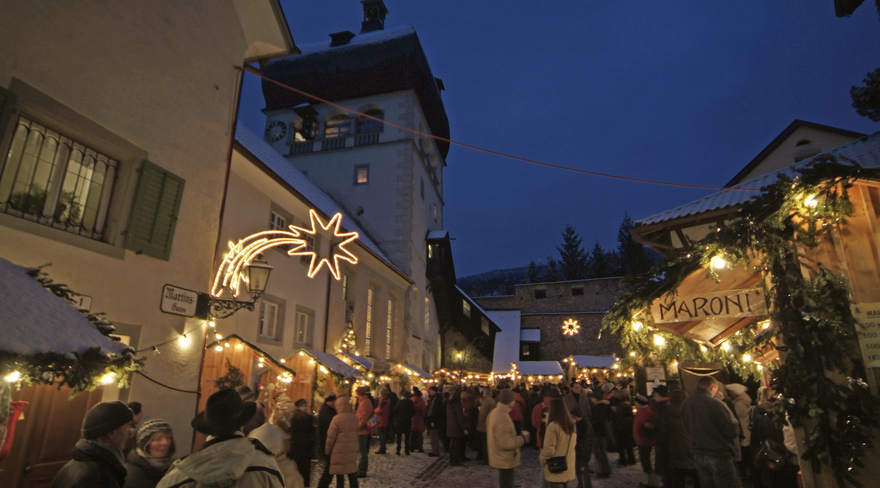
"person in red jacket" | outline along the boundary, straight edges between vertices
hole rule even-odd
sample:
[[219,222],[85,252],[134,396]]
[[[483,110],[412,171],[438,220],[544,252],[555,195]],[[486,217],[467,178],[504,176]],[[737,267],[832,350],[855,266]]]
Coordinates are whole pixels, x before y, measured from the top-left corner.
[[426,412],[427,407],[421,392],[417,387],[413,387],[413,395],[412,400],[416,410],[415,416],[413,416],[411,424],[411,452],[417,452],[424,453],[423,444],[425,425],[425,420],[424,416]]
[[373,413],[373,405],[368,395],[369,391],[367,387],[361,386],[356,389],[358,400],[356,415],[358,419],[358,463],[357,478],[362,478],[367,477],[369,446],[372,429],[367,424]]
[[523,398],[517,390],[512,390],[515,394],[515,401],[509,415],[515,426],[517,432],[521,432],[523,429],[523,422],[526,409],[526,404]]
[[386,444],[389,430],[391,407],[391,399],[389,396],[389,390],[386,388],[381,388],[380,393],[379,406],[375,408],[374,413],[377,415],[378,423],[376,427],[379,437],[379,450],[374,453],[376,454],[386,454]]
[[543,402],[535,406],[531,414],[531,421],[532,425],[536,430],[536,444],[538,448],[543,447],[543,440],[544,432],[542,426],[542,412],[544,408],[549,406],[550,402],[554,399],[562,397],[557,387],[545,388],[543,394]]
[[655,412],[650,408],[648,400],[643,395],[638,395],[634,398],[637,409],[633,422],[633,436],[638,449],[640,462],[647,479],[647,483],[639,483],[642,488],[658,486],[655,483],[655,477],[651,463],[651,452],[655,444],[655,432],[654,428],[655,416]]

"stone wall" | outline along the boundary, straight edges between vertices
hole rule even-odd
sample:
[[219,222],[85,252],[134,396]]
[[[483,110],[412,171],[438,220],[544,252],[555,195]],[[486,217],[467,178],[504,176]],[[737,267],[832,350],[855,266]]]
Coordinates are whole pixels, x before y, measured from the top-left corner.
[[[476,349],[470,341],[454,328],[449,328],[444,334],[443,360],[442,364],[446,369],[453,370],[459,369],[472,372],[488,373],[492,371],[492,359],[486,357]],[[461,359],[457,358],[458,352],[462,355]]]

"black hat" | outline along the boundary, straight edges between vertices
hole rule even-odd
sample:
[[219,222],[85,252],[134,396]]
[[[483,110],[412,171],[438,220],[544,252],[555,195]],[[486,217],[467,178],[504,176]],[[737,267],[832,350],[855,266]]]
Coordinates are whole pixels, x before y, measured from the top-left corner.
[[243,401],[247,401],[253,398],[257,394],[247,386],[244,385],[237,388],[236,387],[236,391],[242,400]]
[[130,408],[124,403],[120,401],[114,401],[112,402],[102,402],[97,404],[88,411],[83,421],[82,428],[82,438],[89,440],[99,439],[125,424],[130,423],[133,419],[133,414]]
[[197,431],[210,435],[218,435],[231,432],[246,424],[254,415],[256,411],[256,402],[243,402],[237,391],[230,389],[223,389],[213,394],[208,398],[205,410],[197,415],[190,424]]
[[667,397],[668,395],[668,388],[666,385],[660,384],[660,385],[653,387],[652,393],[656,393],[662,396],[663,397]]

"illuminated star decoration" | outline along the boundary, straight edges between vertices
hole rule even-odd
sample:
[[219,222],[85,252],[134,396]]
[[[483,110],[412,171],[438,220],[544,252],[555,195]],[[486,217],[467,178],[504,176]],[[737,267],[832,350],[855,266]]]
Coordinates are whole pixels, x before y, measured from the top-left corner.
[[577,320],[571,319],[567,319],[564,323],[562,327],[564,334],[572,336],[579,332],[580,326]]
[[336,213],[325,225],[315,210],[311,208],[310,213],[311,230],[291,225],[290,229],[299,235],[304,234],[316,236],[319,228],[326,232],[332,230],[330,252],[333,262],[327,257],[318,257],[316,250],[307,250],[308,245],[305,240],[287,253],[292,256],[310,256],[310,262],[308,275],[312,279],[325,264],[335,279],[340,281],[339,261],[344,260],[352,264],[357,264],[358,260],[356,256],[347,250],[344,246],[358,239],[358,232],[340,233],[340,226],[342,217],[342,213]]
[[237,243],[229,242],[229,250],[225,255],[215,277],[211,292],[212,297],[221,297],[225,289],[228,289],[235,298],[239,295],[241,281],[248,283],[247,267],[261,254],[270,248],[282,246],[292,246],[301,247],[307,244],[305,240],[301,239],[299,233],[279,229],[260,232],[242,239]]

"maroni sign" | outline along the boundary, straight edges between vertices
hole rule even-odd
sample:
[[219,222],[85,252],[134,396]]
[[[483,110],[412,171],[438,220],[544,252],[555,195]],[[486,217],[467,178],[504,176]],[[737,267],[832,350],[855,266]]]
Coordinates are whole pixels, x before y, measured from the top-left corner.
[[751,290],[736,290],[690,295],[673,296],[671,300],[661,298],[653,303],[651,310],[655,323],[685,322],[689,321],[715,319],[725,319],[765,315],[767,310],[763,290],[759,289]]
[[189,317],[193,317],[196,313],[198,298],[198,293],[194,291],[185,289],[175,286],[166,284],[163,288],[160,308],[164,313],[174,314]]

